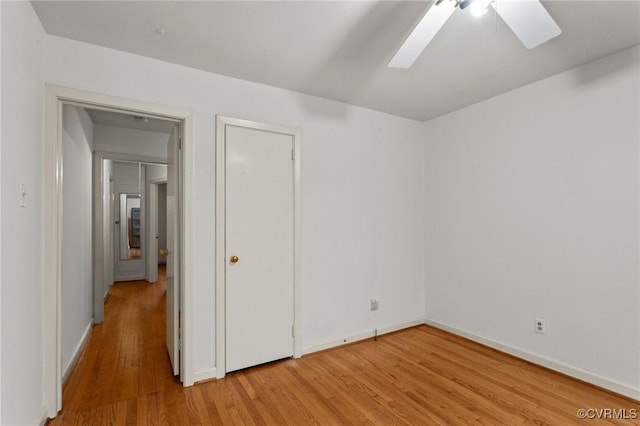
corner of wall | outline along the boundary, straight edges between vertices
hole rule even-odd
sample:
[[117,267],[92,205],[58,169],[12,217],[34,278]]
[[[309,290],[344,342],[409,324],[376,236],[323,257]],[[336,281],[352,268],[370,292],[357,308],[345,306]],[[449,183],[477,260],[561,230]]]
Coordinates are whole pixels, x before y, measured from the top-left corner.
[[[42,238],[42,154],[44,78],[43,66],[44,60],[43,41],[45,32],[30,2],[0,2],[1,77],[1,136],[2,140],[0,161],[2,202],[0,216],[1,249],[1,314],[3,318],[11,318],[12,327],[7,327],[8,321],[2,321],[0,334],[2,341],[0,404],[1,424],[27,424],[39,421],[44,404],[42,392],[43,384],[43,320],[42,316],[43,284],[42,254],[44,250]],[[26,190],[26,205],[22,207],[19,190],[24,183]],[[5,286],[10,282],[20,282],[19,286]]]
[[[426,249],[425,286],[427,319],[448,329],[538,363],[637,399],[640,382],[640,329],[638,241],[640,131],[637,118],[640,113],[640,66],[638,62],[639,45],[440,117],[425,122],[425,245]],[[533,332],[533,320],[539,315],[547,320],[548,332],[543,336]]]

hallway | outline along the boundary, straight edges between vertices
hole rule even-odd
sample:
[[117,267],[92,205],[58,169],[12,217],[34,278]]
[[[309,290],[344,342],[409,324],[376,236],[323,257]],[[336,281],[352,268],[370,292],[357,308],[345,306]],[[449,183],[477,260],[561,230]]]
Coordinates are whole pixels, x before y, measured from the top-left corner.
[[[156,284],[143,281],[120,282],[111,287],[110,294],[105,305],[105,323],[94,326],[83,353],[63,389],[63,409],[57,419],[48,424],[108,424],[116,420],[112,416],[117,411],[127,415],[127,422],[131,421],[131,416],[137,417],[138,408],[143,412],[152,412],[157,400],[167,396],[162,393],[172,388],[179,392],[182,387],[172,374],[165,343],[165,305],[166,295],[165,268],[161,267]],[[126,410],[115,410],[116,406]],[[73,422],[64,421],[74,418]]]

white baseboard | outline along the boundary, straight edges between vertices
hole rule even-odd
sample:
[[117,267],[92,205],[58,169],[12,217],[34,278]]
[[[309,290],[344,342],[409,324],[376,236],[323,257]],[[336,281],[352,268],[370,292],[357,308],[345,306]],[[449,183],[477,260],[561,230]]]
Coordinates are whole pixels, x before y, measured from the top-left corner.
[[[374,337],[375,333],[375,330],[368,330],[345,337],[342,339],[338,339],[318,344],[303,347],[302,354],[304,355],[340,346],[347,344]],[[419,325],[424,324],[425,320],[422,318],[415,320],[390,326],[378,328],[377,332],[378,336],[389,333]]]
[[217,371],[216,367],[215,367],[203,370],[194,373],[193,376],[193,382],[195,383],[207,380],[214,379],[217,377]]
[[130,281],[139,281],[146,280],[146,276],[145,275],[141,275],[137,274],[139,275],[124,275],[114,278],[114,284],[119,282]]
[[636,400],[640,400],[640,389],[635,389],[629,386],[606,378],[585,370],[571,366],[555,360],[523,350],[508,345],[491,339],[486,338],[434,321],[426,319],[424,323],[430,326],[450,332],[481,344],[498,350],[533,363],[578,379],[597,386],[628,397]]
[[71,372],[75,366],[88,340],[89,335],[93,325],[93,318],[86,328],[84,333],[80,341],[76,347],[74,351],[73,355],[66,367],[63,370],[62,381],[63,385],[67,380]]

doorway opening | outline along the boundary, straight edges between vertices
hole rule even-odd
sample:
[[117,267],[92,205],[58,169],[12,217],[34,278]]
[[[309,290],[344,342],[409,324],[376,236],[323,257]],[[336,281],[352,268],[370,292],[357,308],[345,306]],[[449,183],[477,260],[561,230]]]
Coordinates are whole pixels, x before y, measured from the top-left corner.
[[[136,264],[136,271],[129,276],[120,275],[121,279],[158,280],[158,256],[150,256],[152,247],[157,255],[155,245],[150,243],[151,236],[155,237],[149,229],[150,222],[158,222],[158,214],[152,214],[147,198],[149,189],[162,184],[162,177],[156,176],[150,179],[153,169],[164,163],[166,170],[164,180],[169,200],[165,202],[172,234],[167,239],[168,248],[162,247],[167,253],[167,348],[173,371],[186,387],[193,384],[188,363],[190,347],[189,315],[191,304],[188,275],[183,265],[190,242],[190,235],[186,233],[185,218],[190,214],[185,189],[190,187],[189,176],[190,112],[136,101],[53,86],[47,86],[45,116],[45,267],[46,271],[44,349],[48,356],[44,363],[45,383],[44,395],[48,418],[55,417],[62,406],[63,372],[69,353],[63,346],[66,329],[63,322],[63,283],[69,275],[64,270],[65,256],[70,224],[67,212],[75,213],[69,199],[78,196],[64,184],[83,182],[70,172],[78,165],[68,160],[65,168],[65,142],[69,135],[64,125],[64,109],[70,107],[125,116],[142,122],[161,121],[170,124],[171,131],[167,139],[165,155],[156,157],[148,152],[135,152],[119,149],[117,144],[107,149],[101,149],[99,144],[92,148],[94,158],[89,160],[92,201],[88,208],[91,213],[91,230],[77,233],[86,241],[89,234],[90,247],[83,247],[85,252],[92,253],[90,271],[93,323],[101,323],[104,317],[104,300],[112,282],[119,281],[117,263],[129,266]],[[138,182],[127,188],[120,188],[106,170],[108,162],[136,171]],[[154,261],[155,272],[151,266]]]
[[[166,264],[166,256],[158,252],[167,252],[167,201],[167,165],[163,163],[152,163],[136,160],[132,157],[129,161],[111,159],[112,154],[96,152],[95,167],[102,167],[103,181],[97,183],[95,195],[99,197],[95,205],[102,203],[104,262],[105,298],[108,294],[108,285],[116,282],[142,280],[154,283],[157,279],[157,271],[159,263]],[[94,322],[99,323],[100,319],[97,315]],[[95,307],[94,312],[99,311],[99,307]]]

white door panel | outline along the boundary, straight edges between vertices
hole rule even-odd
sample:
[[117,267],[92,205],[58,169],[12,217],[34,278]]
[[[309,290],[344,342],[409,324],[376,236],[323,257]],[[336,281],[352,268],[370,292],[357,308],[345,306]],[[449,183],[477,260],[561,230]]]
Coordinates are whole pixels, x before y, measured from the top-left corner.
[[166,257],[166,289],[167,313],[166,317],[167,335],[167,347],[174,375],[178,375],[180,370],[180,362],[179,353],[180,349],[179,308],[180,304],[179,257],[180,244],[179,233],[179,205],[178,201],[179,175],[179,151],[178,136],[179,128],[176,124],[173,130],[168,145],[167,184],[167,229],[166,233],[168,253]]
[[114,274],[115,265],[114,258],[114,246],[115,210],[115,186],[112,180],[109,184],[109,198],[108,205],[109,203],[108,221],[108,235],[109,235],[107,252],[108,254],[107,267],[108,271],[107,275],[108,279],[107,280],[108,286],[112,285],[115,279]]
[[[293,136],[242,127],[226,126],[226,133],[226,318],[226,372],[232,371],[283,358],[293,356],[294,284],[294,191],[292,154]],[[232,255],[239,257],[236,263],[231,262]]]

